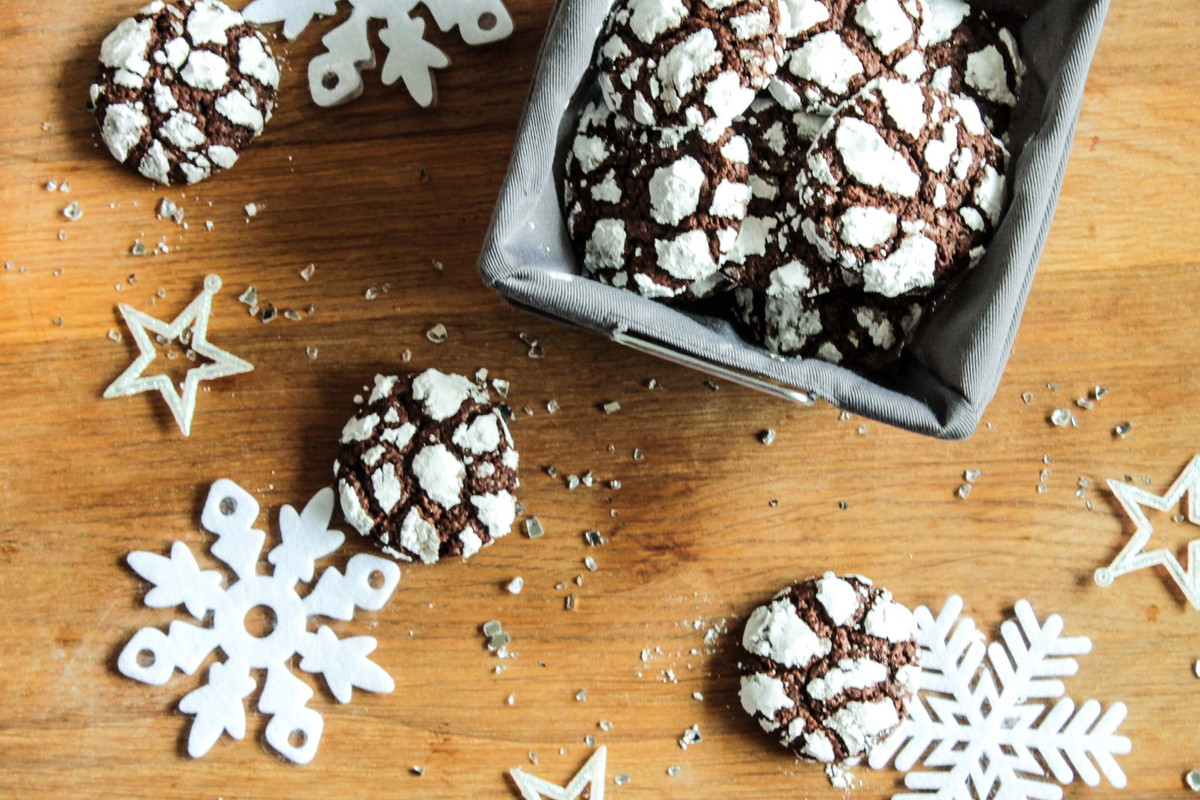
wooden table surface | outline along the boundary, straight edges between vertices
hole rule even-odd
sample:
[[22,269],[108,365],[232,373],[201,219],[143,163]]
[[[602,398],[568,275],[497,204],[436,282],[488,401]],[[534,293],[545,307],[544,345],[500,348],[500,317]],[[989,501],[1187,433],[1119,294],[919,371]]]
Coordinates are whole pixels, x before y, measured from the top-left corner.
[[[235,169],[192,189],[163,191],[120,169],[104,151],[84,104],[101,39],[133,6],[108,0],[8,0],[0,17],[0,255],[0,409],[0,794],[15,797],[513,797],[505,771],[517,765],[564,783],[589,756],[585,735],[608,747],[610,797],[840,797],[818,768],[802,765],[759,733],[737,704],[736,643],[744,616],[789,581],[827,570],[868,574],[907,604],[939,607],[954,592],[989,636],[1022,597],[1095,644],[1065,688],[1070,697],[1128,704],[1127,791],[1071,784],[1067,797],[1182,797],[1184,772],[1200,765],[1199,615],[1159,571],[1136,572],[1101,590],[1091,579],[1133,533],[1102,479],[1129,475],[1161,492],[1200,449],[1200,228],[1195,207],[1200,190],[1200,19],[1161,2],[1114,3],[1091,74],[1058,212],[1004,380],[975,438],[948,444],[851,418],[826,405],[803,409],[726,383],[707,389],[702,375],[510,310],[480,283],[475,267],[551,7],[551,0],[509,0],[517,30],[509,41],[474,49],[439,34],[455,65],[438,74],[439,104],[426,111],[369,72],[361,99],[330,111],[312,105],[303,78],[329,20],[279,49],[287,58],[277,116]],[[250,710],[245,741],[224,738],[199,761],[184,752],[190,719],[175,707],[200,678],[177,673],[161,688],[129,681],[116,671],[116,655],[141,626],[165,626],[181,612],[142,606],[146,586],[124,563],[130,550],[164,553],[180,539],[213,568],[198,518],[209,484],[227,476],[254,492],[273,540],[279,505],[301,505],[328,481],[336,442],[355,395],[376,373],[429,367],[471,373],[481,366],[510,381],[524,478],[520,497],[548,531],[540,541],[515,534],[468,562],[409,568],[386,608],[334,626],[339,635],[373,634],[380,642],[374,657],[397,681],[393,695],[359,692],[344,706],[309,675],[325,731],[316,760],[302,768],[274,756],[263,741],[266,717]],[[124,301],[169,321],[185,307],[211,272],[223,277],[210,328],[211,341],[254,364],[254,372],[212,383],[201,393],[191,438],[182,438],[157,394],[103,401],[101,392],[136,356],[115,307]],[[317,306],[304,321],[257,322],[235,298],[248,285],[280,308]],[[1072,429],[1052,428],[1047,417],[1100,383],[1112,391]],[[857,768],[855,797],[885,798],[902,787],[899,773]],[[1157,543],[1184,557],[1195,527],[1155,513]],[[480,624],[501,619],[517,657],[501,663],[484,649]],[[569,491],[546,467],[622,483]],[[185,208],[188,230],[153,213],[163,195]],[[166,255],[132,257],[133,240],[169,245]],[[981,473],[967,501],[954,494],[968,468]],[[676,739],[695,723],[704,741],[683,752]],[[528,359],[521,331],[542,341],[545,359]],[[609,544],[589,550],[580,532],[599,528]],[[1091,478],[1092,512],[1075,493],[1080,476]],[[355,535],[329,563],[340,565],[363,545]],[[441,346],[423,336],[437,322],[450,332]],[[46,181],[70,181],[70,195],[46,192]],[[72,223],[61,212],[73,200],[85,214]],[[518,597],[503,588],[517,574],[526,582]],[[756,438],[767,427],[779,432],[770,448]],[[615,399],[622,411],[606,416],[597,406]],[[1134,427],[1125,440],[1111,433],[1124,420]]]

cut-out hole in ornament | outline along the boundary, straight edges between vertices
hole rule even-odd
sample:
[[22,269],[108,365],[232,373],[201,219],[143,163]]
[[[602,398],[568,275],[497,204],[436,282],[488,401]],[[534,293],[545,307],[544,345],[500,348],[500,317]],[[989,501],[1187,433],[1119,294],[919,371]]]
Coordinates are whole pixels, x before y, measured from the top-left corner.
[[379,590],[384,584],[386,579],[383,573],[379,570],[373,570],[368,576],[368,584],[372,589]]
[[482,31],[490,31],[494,29],[498,23],[498,19],[494,13],[486,12],[481,14],[477,22],[478,28]]
[[232,516],[237,511],[237,502],[235,498],[231,497],[225,497],[220,501],[219,508],[221,514],[225,516]]
[[154,653],[146,649],[142,649],[137,655],[136,661],[139,666],[144,668],[148,668],[153,666],[156,660]]
[[268,605],[256,605],[247,612],[244,622],[245,629],[251,636],[261,639],[269,637],[275,630],[277,619],[275,613]]
[[295,729],[288,735],[288,743],[294,748],[298,750],[303,748],[307,742],[307,734],[302,729]]
[[324,89],[331,91],[335,89],[340,82],[340,80],[337,74],[331,72],[324,75],[321,80],[321,84]]

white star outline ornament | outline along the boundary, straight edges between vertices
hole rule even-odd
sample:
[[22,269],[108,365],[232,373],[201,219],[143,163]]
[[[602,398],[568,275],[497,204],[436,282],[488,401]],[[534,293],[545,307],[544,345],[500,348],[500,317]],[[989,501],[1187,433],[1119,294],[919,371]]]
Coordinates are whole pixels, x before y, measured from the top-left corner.
[[1094,576],[1096,583],[1103,587],[1111,586],[1116,578],[1134,571],[1155,566],[1163,566],[1194,608],[1200,609],[1200,538],[1191,540],[1188,546],[1188,565],[1185,569],[1173,553],[1166,549],[1146,551],[1146,547],[1154,530],[1142,507],[1167,512],[1176,507],[1187,493],[1186,516],[1190,524],[1200,525],[1200,456],[1196,456],[1178,477],[1164,496],[1154,495],[1134,485],[1110,479],[1108,485],[1135,526],[1135,533],[1109,566],[1097,569]]
[[519,767],[510,770],[510,775],[523,800],[575,800],[581,797],[584,789],[590,787],[590,800],[603,800],[604,795],[606,760],[606,746],[600,746],[565,787],[552,784],[525,771]]
[[[118,306],[131,335],[138,346],[139,356],[103,393],[104,398],[126,397],[149,391],[160,391],[184,436],[189,436],[200,382],[252,371],[253,365],[208,342],[207,332],[213,298],[223,285],[220,277],[214,274],[205,278],[203,291],[169,325],[126,304]],[[143,373],[158,355],[147,331],[174,342],[189,327],[192,331],[189,346],[196,354],[210,361],[189,369],[182,384],[182,391],[178,391],[167,374],[159,374],[147,377]]]

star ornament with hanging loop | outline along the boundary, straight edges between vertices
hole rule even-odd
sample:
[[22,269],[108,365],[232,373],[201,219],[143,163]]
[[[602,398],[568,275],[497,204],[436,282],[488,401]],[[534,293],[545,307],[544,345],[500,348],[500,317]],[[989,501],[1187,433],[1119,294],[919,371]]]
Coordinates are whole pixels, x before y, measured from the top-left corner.
[[606,747],[601,745],[565,787],[552,784],[525,771],[518,767],[510,770],[510,775],[523,800],[575,800],[582,797],[585,789],[589,790],[589,800],[603,800],[604,795],[606,760]]
[[[104,391],[103,398],[125,397],[148,391],[160,391],[184,436],[189,436],[200,382],[252,371],[253,365],[208,342],[207,333],[213,297],[223,284],[218,275],[210,275],[205,278],[203,290],[173,322],[167,324],[126,304],[120,304],[119,309],[139,350],[139,357]],[[145,375],[145,371],[158,355],[148,333],[153,333],[168,341],[176,341],[187,329],[191,330],[189,347],[199,356],[209,360],[188,371],[178,390],[167,374]]]
[[1194,608],[1200,611],[1200,537],[1189,542],[1187,558],[1189,566],[1185,569],[1173,553],[1168,549],[1145,550],[1154,529],[1143,508],[1167,512],[1177,508],[1186,493],[1186,517],[1189,523],[1200,526],[1200,456],[1196,456],[1179,476],[1164,496],[1154,495],[1134,485],[1110,479],[1108,485],[1136,527],[1133,536],[1109,566],[1096,569],[1095,582],[1103,587],[1111,586],[1115,579],[1130,572],[1156,566],[1163,566]]

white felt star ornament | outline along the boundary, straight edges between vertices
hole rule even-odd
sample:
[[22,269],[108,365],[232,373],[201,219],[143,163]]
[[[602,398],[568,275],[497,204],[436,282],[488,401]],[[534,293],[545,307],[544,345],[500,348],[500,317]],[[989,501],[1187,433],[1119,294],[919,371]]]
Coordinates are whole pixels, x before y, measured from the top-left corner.
[[1163,497],[1154,495],[1134,485],[1110,479],[1107,483],[1136,527],[1134,535],[1109,566],[1095,571],[1095,581],[1103,587],[1111,586],[1115,578],[1133,571],[1154,566],[1164,566],[1192,606],[1200,611],[1200,538],[1194,539],[1188,545],[1188,565],[1185,569],[1173,553],[1166,549],[1145,550],[1154,530],[1142,507],[1147,507],[1163,512],[1168,512],[1178,507],[1184,495],[1188,496],[1186,507],[1186,518],[1191,524],[1200,525],[1200,456],[1196,456],[1188,465]]
[[603,800],[604,796],[606,757],[606,747],[600,746],[565,787],[555,785],[524,771],[520,767],[510,770],[510,774],[523,800],[575,800],[582,797],[584,789],[590,787],[590,800]]
[[[126,304],[120,304],[119,309],[139,350],[139,356],[104,392],[104,398],[124,397],[148,391],[159,391],[163,396],[183,434],[189,436],[200,382],[252,371],[251,364],[211,344],[206,338],[213,297],[223,284],[218,276],[210,275],[205,278],[203,290],[173,322],[167,324]],[[190,327],[191,332],[188,346],[199,356],[209,360],[189,370],[178,391],[167,374],[147,376],[143,374],[158,354],[147,332],[153,333],[168,341],[175,341]]]

